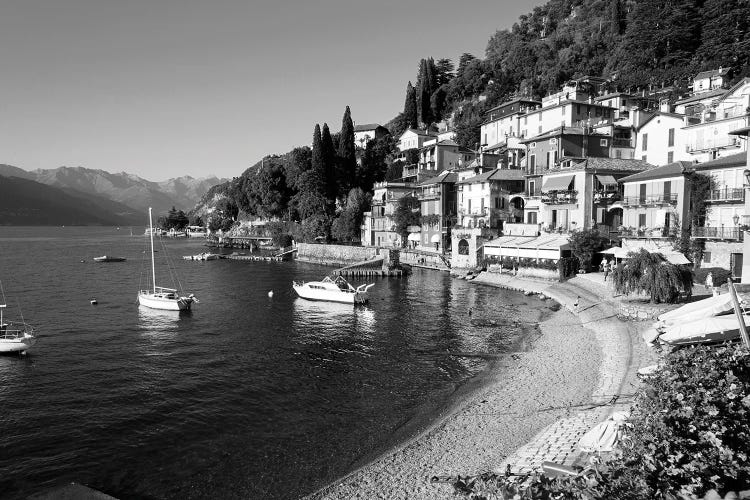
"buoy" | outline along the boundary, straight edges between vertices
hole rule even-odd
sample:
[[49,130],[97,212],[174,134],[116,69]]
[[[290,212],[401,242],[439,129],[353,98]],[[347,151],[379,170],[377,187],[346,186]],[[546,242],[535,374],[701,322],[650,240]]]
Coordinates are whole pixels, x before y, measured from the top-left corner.
[[92,299],[91,298],[90,303],[93,305],[97,305],[98,303],[96,299],[94,299],[96,298]]
[[272,290],[268,292],[268,296],[269,298],[274,296],[273,295],[274,292]]

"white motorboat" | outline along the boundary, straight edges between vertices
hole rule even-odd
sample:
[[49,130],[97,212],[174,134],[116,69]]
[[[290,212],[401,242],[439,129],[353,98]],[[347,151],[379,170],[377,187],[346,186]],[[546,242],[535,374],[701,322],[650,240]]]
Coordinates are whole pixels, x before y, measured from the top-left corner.
[[183,256],[183,260],[198,260],[202,261],[219,260],[222,256],[219,254],[204,252],[204,253],[193,255],[189,255]]
[[33,327],[22,321],[21,322],[5,321],[3,313],[6,307],[3,293],[3,302],[0,306],[0,353],[8,353],[17,352],[24,353],[36,343]]
[[368,290],[375,284],[364,284],[357,287],[353,286],[341,276],[332,279],[327,276],[322,281],[301,282],[293,282],[293,288],[299,297],[310,300],[328,301],[355,304],[365,304],[369,299]]
[[104,255],[99,257],[95,257],[92,259],[96,262],[122,262],[126,261],[126,258],[120,257],[116,257]]
[[[186,296],[180,296],[176,289],[161,287],[156,285],[153,241],[153,230],[150,230],[150,236],[151,252],[152,288],[148,290],[140,290],[138,293],[138,303],[149,308],[163,310],[176,310],[181,311],[186,310],[190,310],[193,302],[198,302],[193,294]],[[149,207],[149,225],[152,229],[152,209]]]
[[[667,328],[658,338],[660,342],[672,345],[680,345],[706,343],[714,343],[737,339],[740,337],[739,324],[736,315],[728,315],[712,317],[676,324]],[[743,319],[746,325],[750,323],[750,316],[744,314]]]

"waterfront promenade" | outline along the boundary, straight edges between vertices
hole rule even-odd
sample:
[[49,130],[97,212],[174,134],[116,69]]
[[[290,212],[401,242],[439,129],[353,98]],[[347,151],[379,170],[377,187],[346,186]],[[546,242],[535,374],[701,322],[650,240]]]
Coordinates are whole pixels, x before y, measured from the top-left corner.
[[622,322],[616,316],[618,303],[599,275],[583,275],[562,283],[522,279],[505,274],[483,273],[473,280],[481,284],[544,294],[560,303],[564,307],[540,324],[541,336],[533,341],[532,349],[510,354],[489,370],[488,379],[480,383],[480,388],[470,393],[409,441],[335,483],[313,494],[308,498],[446,498],[452,494],[452,486],[444,482],[431,483],[432,476],[473,475],[489,471],[504,471],[507,464],[513,472],[522,472],[539,468],[542,462],[548,460],[566,464],[584,464],[589,456],[578,451],[577,444],[583,433],[615,411],[627,409],[638,383],[635,374],[638,368],[651,363],[651,355],[640,340],[639,331],[645,324]]

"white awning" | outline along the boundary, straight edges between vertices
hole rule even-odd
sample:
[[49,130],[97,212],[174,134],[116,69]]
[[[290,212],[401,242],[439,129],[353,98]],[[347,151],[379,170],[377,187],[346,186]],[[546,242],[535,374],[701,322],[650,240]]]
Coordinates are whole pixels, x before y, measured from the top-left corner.
[[574,178],[574,175],[568,175],[564,176],[552,177],[545,179],[541,190],[545,192],[550,191],[565,191],[570,189],[570,186]]
[[440,243],[441,241],[441,235],[439,234],[434,234],[431,238],[431,243]]
[[408,241],[417,241],[417,242],[421,240],[421,234],[419,233],[410,233],[408,236]]

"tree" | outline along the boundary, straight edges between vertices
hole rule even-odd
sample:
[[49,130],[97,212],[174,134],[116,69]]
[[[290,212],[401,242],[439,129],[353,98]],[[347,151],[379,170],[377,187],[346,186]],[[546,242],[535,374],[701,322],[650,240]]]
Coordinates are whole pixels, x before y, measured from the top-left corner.
[[569,236],[568,240],[571,252],[579,261],[581,269],[586,271],[590,270],[591,265],[591,261],[595,253],[606,248],[609,239],[599,233],[597,229],[584,229],[573,231]]
[[367,142],[364,152],[357,167],[357,173],[356,178],[358,179],[360,188],[365,191],[371,191],[375,182],[379,182],[384,180],[388,165],[387,160],[389,155],[394,147],[392,136],[388,135]]
[[334,239],[343,242],[347,242],[358,241],[361,236],[361,226],[364,216],[364,212],[370,208],[371,202],[371,195],[367,194],[360,188],[353,188],[349,193],[345,208],[333,222],[331,229],[331,234]]
[[450,59],[445,58],[441,58],[435,63],[437,84],[440,86],[447,84],[455,76],[454,73],[455,67],[453,63]]
[[639,252],[629,252],[626,264],[617,266],[612,273],[612,279],[616,292],[624,295],[632,293],[644,293],[648,294],[652,303],[674,303],[678,301],[681,292],[686,293],[689,297],[692,293],[693,280],[692,271],[685,266],[680,266],[670,263],[661,253],[650,253],[642,248]]
[[416,196],[410,195],[405,195],[398,200],[398,204],[393,214],[392,218],[395,224],[395,232],[401,236],[401,241],[402,247],[405,247],[408,239],[408,227],[421,225],[421,220],[420,203]]
[[407,129],[408,128],[418,128],[417,100],[416,90],[412,85],[410,80],[407,85],[403,114]]
[[283,165],[272,161],[268,161],[249,182],[247,197],[256,208],[256,214],[265,218],[284,218],[288,212],[289,201],[292,194],[286,180],[285,169]]
[[332,213],[335,206],[335,201],[343,183],[341,177],[337,177],[336,173],[338,160],[328,125],[324,123],[321,136],[321,146],[323,165],[322,169],[325,188],[325,195],[331,207],[328,212]]
[[356,157],[356,151],[354,139],[354,127],[349,106],[346,106],[343,118],[338,147],[339,167],[337,174],[340,184],[339,194],[346,193],[350,187],[357,185],[357,180],[355,179],[357,162]]

